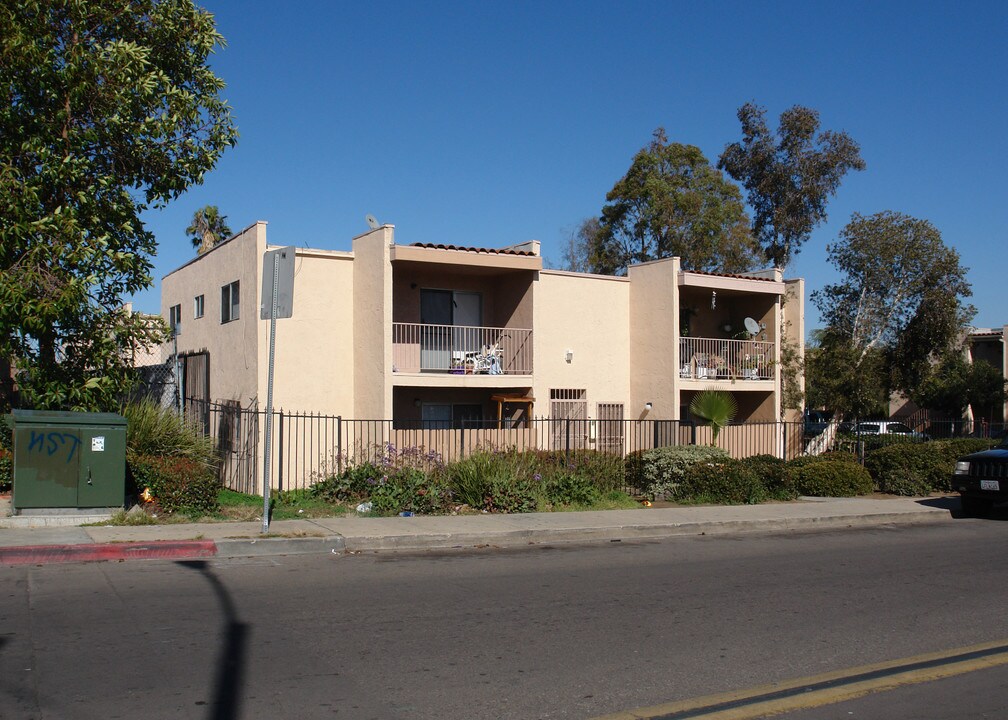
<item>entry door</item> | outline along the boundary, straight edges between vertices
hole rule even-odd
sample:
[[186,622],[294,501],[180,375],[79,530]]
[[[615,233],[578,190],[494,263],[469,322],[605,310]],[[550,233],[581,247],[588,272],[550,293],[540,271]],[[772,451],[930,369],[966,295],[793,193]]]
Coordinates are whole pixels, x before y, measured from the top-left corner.
[[[476,292],[422,289],[420,307],[421,323],[425,325],[421,333],[421,370],[447,370],[451,368],[454,354],[458,360],[464,359],[465,353],[479,351],[481,337],[478,328],[482,323],[481,310],[481,294]],[[467,326],[458,329],[451,326]]]
[[450,368],[451,330],[449,326],[453,325],[452,291],[422,289],[420,302],[421,323],[426,326],[421,329],[421,370],[446,370]]

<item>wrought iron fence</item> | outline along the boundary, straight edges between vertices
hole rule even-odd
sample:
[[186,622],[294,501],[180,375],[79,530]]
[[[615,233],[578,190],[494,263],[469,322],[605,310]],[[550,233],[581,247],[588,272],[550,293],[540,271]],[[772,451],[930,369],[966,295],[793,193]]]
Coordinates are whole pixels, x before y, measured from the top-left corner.
[[[304,490],[354,464],[378,461],[403,452],[430,457],[446,465],[465,458],[476,451],[527,451],[559,453],[576,460],[580,454],[605,455],[621,461],[653,448],[681,445],[715,444],[735,459],[768,454],[788,461],[813,449],[851,452],[862,460],[867,450],[892,442],[923,442],[931,438],[988,436],[993,445],[1005,424],[932,424],[932,433],[909,436],[855,434],[851,425],[834,434],[830,442],[816,447],[817,434],[801,422],[760,422],[729,425],[721,429],[715,441],[710,427],[678,420],[615,420],[536,418],[519,422],[467,421],[455,427],[433,423],[402,423],[389,420],[350,419],[333,415],[276,410],[273,419],[273,487],[278,490]],[[211,403],[205,408],[194,409],[206,423],[206,432],[215,438],[221,459],[220,475],[225,486],[243,493],[262,493],[265,410],[241,407],[236,403]],[[634,475],[635,463],[627,462],[622,489],[633,494],[643,492],[642,479]]]

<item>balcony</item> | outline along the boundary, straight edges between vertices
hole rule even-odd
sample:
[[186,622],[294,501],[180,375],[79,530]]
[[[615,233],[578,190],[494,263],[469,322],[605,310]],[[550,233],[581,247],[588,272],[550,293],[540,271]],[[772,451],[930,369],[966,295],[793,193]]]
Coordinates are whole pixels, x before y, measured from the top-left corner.
[[680,339],[680,377],[684,379],[703,380],[774,380],[774,342],[765,341],[687,337]]
[[459,375],[532,375],[532,329],[409,323],[392,323],[393,373],[443,373]]

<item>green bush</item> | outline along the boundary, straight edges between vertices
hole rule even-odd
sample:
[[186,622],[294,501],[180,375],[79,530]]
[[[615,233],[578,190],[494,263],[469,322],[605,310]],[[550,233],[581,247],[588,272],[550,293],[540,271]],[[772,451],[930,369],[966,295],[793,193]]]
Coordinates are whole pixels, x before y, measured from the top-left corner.
[[127,459],[128,467],[139,489],[149,488],[155,500],[164,511],[170,513],[181,511],[190,514],[214,513],[219,511],[218,496],[221,484],[214,471],[193,458],[143,455],[128,452]]
[[368,460],[362,463],[351,465],[338,474],[330,476],[310,487],[309,492],[311,496],[329,502],[343,502],[362,499],[368,495],[373,487],[383,476],[383,471]]
[[575,472],[557,472],[542,483],[543,494],[548,502],[557,505],[575,505],[590,506],[601,498],[603,494],[592,477],[579,474]]
[[756,475],[766,489],[768,498],[779,500],[790,500],[797,497],[797,493],[789,481],[786,471],[786,463],[781,459],[769,454],[747,457],[743,461]]
[[372,503],[372,511],[381,515],[392,515],[406,511],[418,514],[435,514],[444,513],[451,505],[452,497],[450,489],[438,474],[425,472],[415,468],[404,468],[382,477],[372,486],[369,498]]
[[949,441],[893,445],[875,450],[866,455],[865,464],[880,491],[899,495],[920,496],[938,492],[947,492],[951,490],[951,477],[957,457],[975,450],[978,446],[976,441],[953,440]]
[[708,446],[674,446],[649,450],[641,456],[641,473],[646,495],[653,498],[676,497],[678,485],[683,481],[684,473],[695,464],[720,461],[729,459],[728,453],[722,449]]
[[173,410],[164,408],[148,400],[123,406],[122,413],[127,421],[127,451],[138,456],[185,457],[209,468],[217,468],[217,459],[213,439],[203,434],[195,424],[188,422]]
[[571,452],[569,456],[563,451],[531,451],[524,453],[528,458],[531,467],[546,480],[557,474],[568,474],[576,476],[587,484],[591,484],[602,494],[622,488],[624,480],[625,465],[623,457],[593,450],[578,450]]
[[10,415],[0,415],[0,492],[4,492],[8,491],[12,488],[13,480],[13,444],[12,429],[9,424]]
[[495,479],[489,487],[484,509],[490,512],[509,513],[517,513],[534,512],[538,507],[538,496],[537,489],[531,480],[523,479],[511,479],[507,480]]
[[874,488],[872,477],[860,464],[846,460],[804,456],[790,461],[786,465],[787,482],[799,495],[831,497],[847,497],[871,493]]
[[991,449],[999,442],[995,439],[967,438],[956,438],[944,440],[934,441],[929,444],[936,448],[949,463],[949,473],[953,471],[955,461],[962,456]]
[[768,498],[767,489],[753,464],[746,461],[727,458],[695,463],[685,468],[675,491],[674,498],[681,501],[725,504],[758,503]]
[[512,451],[498,452],[480,450],[462,460],[451,465],[447,469],[448,482],[455,500],[476,509],[490,509],[490,497],[502,492],[502,487],[522,481],[529,482],[535,473],[535,457],[531,454]]

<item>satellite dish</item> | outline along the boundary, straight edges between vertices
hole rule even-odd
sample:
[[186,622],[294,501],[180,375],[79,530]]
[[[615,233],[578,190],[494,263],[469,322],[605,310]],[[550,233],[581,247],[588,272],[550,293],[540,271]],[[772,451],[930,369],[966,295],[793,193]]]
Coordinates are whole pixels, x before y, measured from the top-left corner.
[[746,317],[744,320],[744,324],[746,329],[750,335],[754,336],[758,334],[761,329],[759,323],[751,317]]
[[377,218],[371,214],[367,214],[365,217],[366,222],[371,229],[378,229],[379,225]]

